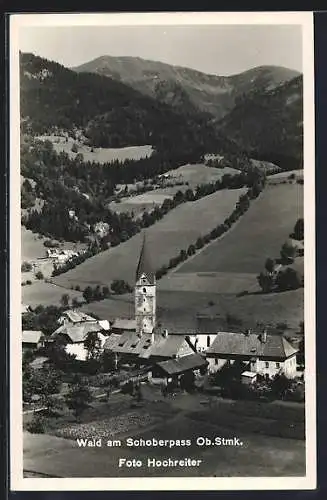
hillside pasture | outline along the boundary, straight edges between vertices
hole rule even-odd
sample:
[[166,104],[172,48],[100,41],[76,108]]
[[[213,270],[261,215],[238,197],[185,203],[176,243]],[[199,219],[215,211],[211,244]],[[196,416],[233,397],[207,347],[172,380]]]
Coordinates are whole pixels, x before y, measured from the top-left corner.
[[40,258],[44,258],[46,254],[46,249],[43,244],[46,238],[42,237],[39,238],[38,235],[27,229],[23,226],[21,226],[21,260],[25,261],[35,260]]
[[253,292],[260,291],[257,280],[257,274],[253,273],[238,273],[231,276],[231,273],[218,272],[206,273],[195,273],[173,272],[161,278],[158,284],[160,290],[171,291],[190,292],[196,290],[197,292],[210,293],[236,294],[244,291],[245,290]]
[[118,202],[111,202],[109,206],[112,210],[118,213],[127,212],[138,215],[144,211],[150,211],[158,205],[161,205],[166,198],[172,199],[175,194],[179,191],[185,192],[188,188],[193,190],[199,185],[204,184],[213,183],[222,178],[224,174],[233,175],[239,174],[238,170],[229,167],[221,168],[209,167],[203,164],[187,164],[172,170],[168,171],[162,179],[162,186],[158,188],[145,193],[128,197],[124,197]]
[[82,293],[74,290],[68,290],[50,283],[43,281],[37,281],[31,284],[33,285],[22,286],[22,303],[30,306],[35,307],[40,304],[45,306],[52,305],[60,306],[60,300],[63,294],[69,294],[70,299],[77,298],[82,303],[84,300],[82,296]]
[[[194,243],[198,237],[207,233],[214,227],[222,223],[232,211],[241,194],[245,193],[245,188],[219,191],[194,202],[183,203],[170,212],[161,220],[147,229],[147,243],[154,270],[168,263],[169,259],[177,255],[182,249],[187,250],[188,246]],[[54,282],[66,287],[78,284],[82,287],[95,284],[106,285],[115,279],[124,279],[133,285],[135,277],[135,273],[143,235],[138,234],[118,246],[101,253],[89,259],[74,269],[55,278]]]
[[187,164],[171,170],[166,172],[165,176],[168,176],[168,180],[177,180],[183,182],[188,182],[190,188],[194,188],[200,184],[205,184],[219,180],[223,175],[227,174],[232,175],[239,174],[239,171],[233,168],[229,167],[221,168],[209,167],[202,163],[196,164]]
[[[85,161],[94,162],[103,164],[109,162],[117,160],[122,162],[126,160],[138,160],[152,155],[153,150],[151,145],[131,146],[120,148],[93,148],[80,143],[72,138],[67,138],[59,136],[51,135],[43,135],[36,138],[40,140],[49,140],[53,145],[54,149],[57,153],[66,152],[73,160],[78,153],[83,154]],[[78,149],[77,153],[73,152],[72,149],[73,144],[76,144]]]
[[222,238],[213,242],[188,261],[178,268],[177,273],[221,272],[238,273],[259,273],[268,257],[273,258],[278,258],[282,244],[287,240],[298,218],[303,217],[303,186],[296,184],[281,184],[277,186],[268,186],[248,211],[232,229]]

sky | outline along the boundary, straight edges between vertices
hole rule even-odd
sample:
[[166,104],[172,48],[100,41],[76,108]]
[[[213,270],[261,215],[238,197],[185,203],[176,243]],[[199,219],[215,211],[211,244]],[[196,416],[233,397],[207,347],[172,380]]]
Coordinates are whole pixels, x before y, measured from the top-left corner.
[[236,74],[259,65],[273,65],[282,66],[302,71],[302,34],[300,25],[273,25],[238,25],[130,26],[100,26],[20,27],[19,49],[24,52],[31,52],[35,54],[60,63],[67,67],[77,66],[103,55],[120,56],[134,56],[181,66],[189,67],[210,74],[226,75]]

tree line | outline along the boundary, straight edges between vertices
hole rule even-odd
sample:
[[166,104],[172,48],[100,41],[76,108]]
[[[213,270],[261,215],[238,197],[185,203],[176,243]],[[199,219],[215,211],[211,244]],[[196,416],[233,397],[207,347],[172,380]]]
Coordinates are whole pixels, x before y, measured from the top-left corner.
[[[264,293],[269,293],[274,291],[279,292],[290,290],[294,290],[304,286],[304,279],[296,270],[289,266],[294,262],[296,256],[304,256],[304,249],[299,249],[287,240],[282,246],[280,250],[280,258],[277,259],[267,258],[265,264],[265,268],[257,277],[258,284]],[[290,237],[300,241],[304,238],[304,218],[299,218],[296,223]]]

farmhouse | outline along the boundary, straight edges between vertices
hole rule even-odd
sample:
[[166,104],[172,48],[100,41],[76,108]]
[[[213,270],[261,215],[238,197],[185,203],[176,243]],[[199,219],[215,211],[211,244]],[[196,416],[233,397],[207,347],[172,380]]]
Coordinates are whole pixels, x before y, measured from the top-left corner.
[[59,320],[60,325],[50,337],[50,341],[58,342],[64,344],[67,353],[75,355],[77,360],[82,361],[87,360],[87,350],[84,344],[90,334],[94,334],[99,344],[99,348],[102,350],[110,329],[108,320],[99,321],[83,313],[72,311],[65,311]]
[[206,356],[209,362],[209,371],[216,371],[222,368],[226,363],[232,365],[237,361],[241,363],[245,371],[267,375],[270,377],[283,372],[287,377],[292,378],[296,376],[296,355],[298,350],[289,343],[283,336],[277,335],[268,335],[265,330],[262,334],[252,333],[248,331],[244,333],[220,332],[217,335],[212,345],[206,352]]
[[43,335],[41,331],[28,330],[24,330],[22,334],[22,344],[23,350],[37,349],[43,345],[43,338],[42,340]]

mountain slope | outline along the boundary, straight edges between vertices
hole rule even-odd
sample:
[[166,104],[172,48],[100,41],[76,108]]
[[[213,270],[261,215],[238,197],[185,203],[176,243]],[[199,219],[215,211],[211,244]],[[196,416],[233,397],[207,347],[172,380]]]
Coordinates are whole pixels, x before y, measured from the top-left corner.
[[215,131],[206,115],[202,114],[185,101],[185,110],[176,112],[169,105],[157,101],[114,79],[91,73],[78,73],[68,69],[57,63],[29,54],[20,53],[22,130],[33,134],[46,133],[60,129],[70,131],[78,129],[86,136],[92,145],[103,147],[120,147],[132,145],[152,144],[155,148],[163,150],[188,149],[200,147],[206,152],[214,147],[220,149],[237,148]]
[[262,93],[257,93],[247,97],[240,101],[231,112],[218,123],[222,133],[236,142],[250,154],[254,157],[267,160],[276,163],[284,169],[301,168],[303,157],[303,88],[302,75],[276,88]]
[[186,101],[188,106],[193,106],[218,118],[222,117],[233,108],[239,96],[253,92],[271,89],[299,75],[296,71],[287,68],[272,66],[264,66],[255,68],[237,75],[227,77],[207,74],[188,68],[181,67],[135,57],[122,57],[102,56],[80,66],[73,68],[76,72],[91,72],[110,77],[128,84],[143,93],[166,103],[183,108]]

